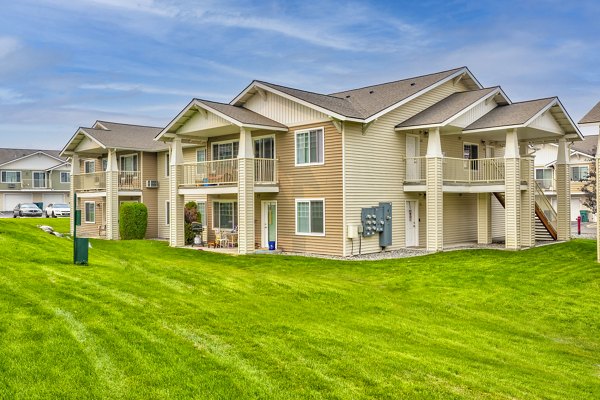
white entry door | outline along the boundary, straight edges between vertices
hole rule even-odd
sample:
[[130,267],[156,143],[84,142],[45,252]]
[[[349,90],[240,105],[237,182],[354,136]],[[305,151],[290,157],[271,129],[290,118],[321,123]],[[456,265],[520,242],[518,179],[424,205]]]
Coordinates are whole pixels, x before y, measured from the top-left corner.
[[268,248],[269,244],[269,241],[273,241],[277,244],[277,201],[262,201],[261,223],[262,227],[261,235],[262,239],[262,247]]
[[414,200],[406,201],[405,209],[406,243],[406,247],[419,246],[418,221],[418,201]]
[[420,159],[415,158],[420,156],[420,144],[418,136],[410,135],[406,135],[406,155],[407,159],[406,172],[406,181],[412,181],[419,180],[421,176],[421,166]]

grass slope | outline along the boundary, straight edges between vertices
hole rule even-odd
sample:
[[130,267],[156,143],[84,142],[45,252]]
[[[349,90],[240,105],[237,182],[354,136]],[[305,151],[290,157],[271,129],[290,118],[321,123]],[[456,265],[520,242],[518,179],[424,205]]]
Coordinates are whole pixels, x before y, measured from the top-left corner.
[[[0,398],[23,399],[48,398],[143,398],[408,398],[573,399],[600,398],[600,268],[595,262],[595,242],[582,240],[520,252],[460,251],[409,259],[375,262],[344,262],[296,257],[268,256],[233,257],[167,247],[165,243],[153,241],[93,242],[88,268],[71,265],[72,242],[43,233],[34,227],[43,220],[0,220]],[[69,228],[66,220],[50,220],[51,224],[64,232]]]

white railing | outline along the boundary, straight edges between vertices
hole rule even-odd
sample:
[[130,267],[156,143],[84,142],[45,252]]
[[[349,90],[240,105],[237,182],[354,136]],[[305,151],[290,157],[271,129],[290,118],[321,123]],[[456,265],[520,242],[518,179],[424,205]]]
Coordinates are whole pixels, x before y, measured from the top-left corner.
[[419,182],[424,182],[426,179],[426,157],[408,157],[405,159],[406,163],[406,174],[405,181],[410,183]]
[[22,179],[21,183],[15,184],[20,186],[23,189],[44,189],[51,188],[51,185],[48,179]]
[[262,184],[274,184],[278,183],[278,160],[272,159],[258,158],[254,160],[254,168],[255,178],[254,176],[255,183]]
[[119,177],[118,181],[120,190],[141,190],[140,171],[119,171]]
[[96,172],[94,173],[77,174],[72,176],[73,184],[75,190],[83,191],[106,190],[106,172]]
[[503,158],[464,159],[460,158],[453,158],[445,157],[443,160],[443,180],[448,182],[465,183],[485,183],[504,182],[505,178],[505,166]]
[[237,184],[238,180],[238,158],[234,159],[220,160],[193,163],[186,163],[182,165],[183,181],[183,186],[202,186],[225,185]]
[[549,224],[556,233],[557,227],[557,213],[547,196],[544,194],[543,190],[536,181],[535,190],[535,199],[536,205],[544,215]]

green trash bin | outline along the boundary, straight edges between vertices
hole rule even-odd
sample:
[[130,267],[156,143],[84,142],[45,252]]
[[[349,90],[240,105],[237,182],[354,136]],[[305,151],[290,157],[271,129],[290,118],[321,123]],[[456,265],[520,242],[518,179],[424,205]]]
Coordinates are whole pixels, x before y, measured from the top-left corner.
[[89,238],[75,238],[74,247],[74,264],[83,265],[88,265],[88,258]]
[[581,222],[589,222],[589,211],[587,210],[580,210]]

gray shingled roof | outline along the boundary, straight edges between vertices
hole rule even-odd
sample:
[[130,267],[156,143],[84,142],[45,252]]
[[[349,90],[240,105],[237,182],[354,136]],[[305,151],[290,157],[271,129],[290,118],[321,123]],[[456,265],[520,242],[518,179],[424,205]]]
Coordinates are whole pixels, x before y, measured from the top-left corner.
[[79,128],[108,148],[112,148],[131,149],[143,151],[158,151],[165,150],[169,147],[165,143],[154,141],[154,138],[163,128],[123,124],[104,121],[96,121],[101,125],[108,129]]
[[493,128],[507,126],[520,125],[524,124],[528,121],[545,107],[555,100],[556,97],[548,98],[515,103],[509,105],[499,106],[494,109],[464,129],[464,131]]
[[595,156],[598,143],[598,135],[589,135],[584,137],[582,141],[574,142],[571,147],[571,149],[591,156]]
[[[2,164],[40,152],[47,154],[53,157],[59,158],[66,162],[66,159],[64,159],[59,156],[61,150],[50,150],[28,149],[18,149],[4,148],[0,148],[0,164]],[[59,163],[57,160],[57,164]]]
[[216,110],[217,111],[230,117],[237,121],[241,122],[243,124],[258,125],[283,128],[287,128],[286,126],[280,123],[248,109],[242,107],[199,99],[194,99],[198,102]]
[[428,108],[401,123],[396,126],[396,128],[418,126],[425,126],[438,125],[449,119],[458,113],[464,110],[497,89],[499,87],[493,87],[478,90],[454,93]]
[[600,123],[600,102],[598,102],[579,122],[579,124],[596,123]]
[[465,67],[462,67],[446,71],[380,84],[334,93],[328,95],[291,88],[262,81],[257,82],[294,97],[349,118],[366,119],[395,104],[402,101],[436,83],[454,74]]

